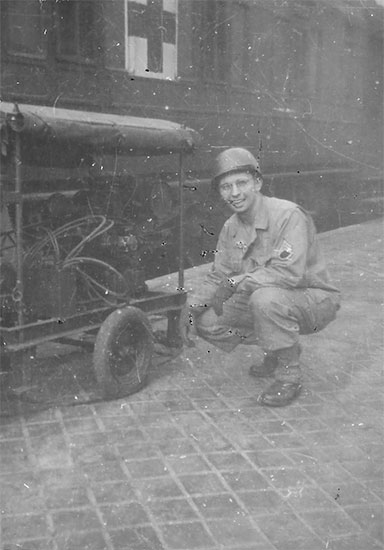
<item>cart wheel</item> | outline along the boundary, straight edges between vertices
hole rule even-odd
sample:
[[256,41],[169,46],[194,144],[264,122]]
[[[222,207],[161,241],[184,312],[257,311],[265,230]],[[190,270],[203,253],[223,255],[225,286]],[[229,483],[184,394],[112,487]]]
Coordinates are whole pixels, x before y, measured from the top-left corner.
[[147,371],[151,361],[154,343],[150,324],[145,314],[140,310],[134,307],[129,306],[122,309],[118,309],[108,316],[101,326],[96,338],[93,358],[96,377],[102,389],[105,398],[119,398],[134,393],[144,386],[147,376]]

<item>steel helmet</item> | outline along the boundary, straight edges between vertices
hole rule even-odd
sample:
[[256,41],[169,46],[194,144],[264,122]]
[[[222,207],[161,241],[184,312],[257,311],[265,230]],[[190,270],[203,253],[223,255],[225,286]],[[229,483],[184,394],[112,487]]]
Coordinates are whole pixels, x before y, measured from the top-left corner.
[[229,148],[218,155],[215,160],[213,171],[212,186],[216,188],[221,177],[227,173],[246,170],[247,171],[256,172],[260,172],[260,166],[258,160],[247,150],[243,148]]

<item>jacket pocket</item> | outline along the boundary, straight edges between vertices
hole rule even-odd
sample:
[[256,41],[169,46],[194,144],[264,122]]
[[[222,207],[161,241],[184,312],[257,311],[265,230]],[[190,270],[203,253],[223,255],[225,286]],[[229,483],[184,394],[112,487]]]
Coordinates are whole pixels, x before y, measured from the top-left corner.
[[303,334],[312,334],[320,331],[326,327],[330,323],[335,320],[337,312],[340,307],[338,296],[332,296],[329,292],[319,289],[308,289],[305,293],[308,305],[305,309],[305,326],[300,328]]

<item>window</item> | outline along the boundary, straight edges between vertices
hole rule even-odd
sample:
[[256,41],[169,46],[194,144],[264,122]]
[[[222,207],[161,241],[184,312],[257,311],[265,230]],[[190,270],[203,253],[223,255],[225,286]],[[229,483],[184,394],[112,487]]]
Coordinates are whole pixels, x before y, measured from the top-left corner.
[[200,57],[196,64],[200,67],[200,72],[204,78],[211,80],[224,81],[228,78],[230,51],[229,53],[230,18],[226,18],[226,2],[222,0],[196,0],[193,4],[195,12],[195,19],[194,32],[199,45]]
[[37,0],[14,0],[3,3],[2,7],[2,14],[6,17],[4,30],[6,37],[6,51],[10,54],[22,55],[32,57],[45,58],[47,53],[47,35],[49,27],[47,17],[47,10],[44,2]]
[[234,16],[226,23],[231,25],[232,30],[231,34],[236,38],[231,43],[232,56],[231,57],[231,73],[233,83],[237,85],[243,85],[247,83],[249,78],[250,64],[250,53],[252,49],[252,43],[251,38],[254,34],[255,29],[252,26],[250,4],[239,3],[234,5]]
[[135,75],[155,78],[174,79],[177,74],[177,0],[113,0],[106,3],[104,8],[106,35],[106,57],[108,66],[127,70],[130,74]]
[[57,29],[58,29],[57,42],[57,52],[59,56],[73,60],[89,63],[95,60],[97,51],[97,34],[95,10],[95,3],[91,0],[58,0],[56,7]]

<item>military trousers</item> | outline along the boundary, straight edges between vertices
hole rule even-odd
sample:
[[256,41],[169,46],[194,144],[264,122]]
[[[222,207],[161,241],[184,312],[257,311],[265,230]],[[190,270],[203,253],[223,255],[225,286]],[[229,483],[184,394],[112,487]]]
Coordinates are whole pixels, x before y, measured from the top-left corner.
[[339,304],[339,293],[318,289],[286,289],[275,287],[264,287],[258,289],[251,294],[237,292],[223,304],[223,315],[218,316],[211,307],[202,313],[194,317],[195,328],[198,335],[226,352],[230,352],[239,344],[258,345],[266,353],[276,352],[280,350],[292,348],[298,345],[299,334],[316,334],[335,319]]

